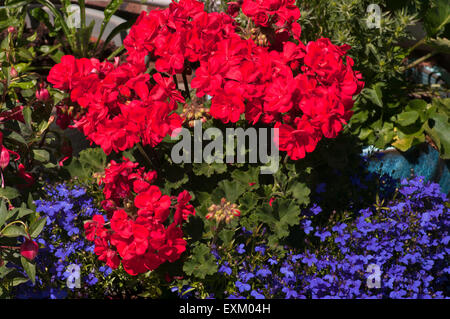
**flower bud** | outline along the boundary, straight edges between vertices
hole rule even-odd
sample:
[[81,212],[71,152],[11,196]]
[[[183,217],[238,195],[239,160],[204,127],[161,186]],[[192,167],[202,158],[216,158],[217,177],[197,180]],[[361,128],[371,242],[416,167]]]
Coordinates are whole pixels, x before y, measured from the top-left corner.
[[103,200],[101,203],[102,207],[107,213],[112,215],[113,212],[117,209],[118,209],[117,204],[112,200]]
[[0,166],[3,170],[4,169],[8,166],[10,161],[10,157],[8,149],[2,145],[0,145],[1,150],[0,151]]
[[39,247],[37,243],[34,241],[28,238],[25,238],[25,242],[21,245],[20,250],[20,254],[24,257],[29,260],[32,260],[37,256]]
[[8,33],[12,33],[16,31],[15,27],[11,26],[10,25],[7,29]]
[[229,202],[227,202],[225,198],[222,198],[221,201],[220,205],[212,204],[208,209],[208,214],[206,215],[206,219],[214,219],[219,223],[223,221],[228,224],[235,217],[239,217],[241,213],[240,212],[237,208],[237,205]]
[[21,162],[18,166],[18,176],[25,180],[25,184],[21,184],[22,187],[30,187],[34,184],[35,180],[33,176],[28,172],[27,172],[25,167]]
[[50,96],[48,90],[44,88],[42,88],[36,91],[36,96],[37,100],[44,102],[49,100]]
[[18,76],[18,73],[16,69],[12,66],[11,67],[10,71],[10,75],[13,79],[14,78]]

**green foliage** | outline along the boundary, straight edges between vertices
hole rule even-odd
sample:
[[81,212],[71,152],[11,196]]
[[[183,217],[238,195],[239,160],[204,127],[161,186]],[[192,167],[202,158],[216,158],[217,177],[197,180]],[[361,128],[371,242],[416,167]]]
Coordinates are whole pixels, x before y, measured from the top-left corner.
[[[33,198],[39,198],[43,184],[50,178],[57,179],[59,170],[57,164],[61,157],[61,145],[66,142],[58,131],[49,128],[54,119],[51,115],[53,99],[38,100],[35,94],[38,89],[46,89],[42,82],[42,69],[38,65],[46,50],[35,43],[37,35],[36,31],[30,35],[24,32],[26,7],[12,4],[7,0],[7,7],[0,9],[0,16],[2,16],[1,30],[8,29],[2,33],[0,48],[0,130],[1,134],[0,147],[4,153],[8,154],[0,172],[2,183],[0,190],[0,295],[9,291],[15,286],[28,280],[35,281],[35,266],[32,262],[20,256],[20,247],[23,237],[34,239],[40,234],[46,221],[35,210]],[[21,266],[29,278],[24,278],[20,271]],[[47,54],[53,50],[47,47]],[[13,269],[12,264],[18,267]]]
[[[448,32],[450,28],[450,14],[448,2],[444,0],[418,1],[382,1],[376,2],[381,8],[380,28],[368,28],[367,21],[369,14],[366,9],[372,1],[362,1],[344,0],[330,1],[317,0],[305,2],[298,1],[301,11],[302,39],[306,42],[321,36],[330,38],[333,43],[340,45],[348,44],[352,47],[349,52],[363,76],[365,87],[356,101],[354,108],[355,113],[350,122],[349,129],[365,143],[383,149],[390,145],[394,146],[401,151],[406,151],[413,146],[431,139],[440,151],[443,158],[448,158],[444,145],[439,137],[446,137],[446,119],[440,106],[436,111],[439,115],[433,115],[429,112],[430,106],[440,97],[433,92],[435,98],[432,103],[428,98],[420,102],[416,99],[411,100],[411,95],[418,89],[408,82],[405,71],[423,61],[438,52],[449,52]],[[407,27],[419,21],[423,22],[427,35],[411,48],[401,46],[400,41],[411,37],[408,33]],[[424,43],[430,45],[436,50],[405,67],[404,62],[414,49]],[[434,125],[436,116],[437,126],[433,126],[433,130],[427,126],[429,120]],[[425,89],[431,92],[431,87]]]
[[214,275],[217,271],[217,265],[214,257],[211,253],[210,249],[207,245],[203,244],[197,244],[192,251],[188,260],[184,264],[183,269],[188,275],[192,275],[197,278],[204,279],[208,275]]
[[333,1],[314,0],[310,1],[296,1],[302,14],[300,21],[302,28],[302,41],[307,42],[322,37],[330,38],[333,43],[339,45],[347,44],[351,46],[349,54],[355,61],[356,69],[362,72],[367,89],[375,89],[374,84],[381,81],[388,81],[393,78],[399,78],[401,64],[407,53],[407,49],[402,48],[398,43],[401,38],[408,37],[407,27],[415,22],[418,14],[417,7],[407,11],[404,7],[391,10],[387,7],[390,1],[377,1],[376,3],[381,7],[382,15],[379,28],[369,28],[367,24],[369,16],[367,10],[368,6],[375,2],[368,0],[359,1],[351,0],[337,0]]
[[[129,29],[135,20],[131,19],[115,27],[106,37],[104,41],[101,41],[107,26],[113,16],[123,2],[123,0],[111,0],[104,10],[104,19],[100,26],[100,34],[95,42],[91,41],[92,34],[95,24],[94,20],[86,26],[86,11],[85,0],[78,0],[77,3],[80,9],[80,26],[73,25],[68,22],[73,20],[73,13],[70,9],[71,1],[61,0],[60,8],[54,2],[47,0],[8,0],[7,3],[10,7],[19,7],[26,12],[30,7],[30,15],[35,19],[44,24],[49,30],[49,35],[61,40],[64,53],[73,55],[79,58],[84,57],[89,57],[105,58],[112,53],[107,53],[108,45],[114,37],[122,31]],[[30,5],[37,5],[41,5],[31,9]],[[113,53],[110,57],[114,56],[122,50]],[[50,15],[43,9],[45,8],[50,11]],[[51,49],[46,50],[51,52]],[[59,63],[59,60],[54,61]]]
[[434,37],[443,33],[447,24],[450,23],[450,7],[447,0],[432,0],[429,9],[425,12],[424,19],[424,26],[427,33],[429,37]]
[[[35,283],[36,268],[34,263],[21,256],[19,252],[19,239],[23,237],[36,238],[41,232],[46,221],[46,218],[41,218],[30,209],[24,203],[19,207],[13,208],[9,202],[10,199],[6,198],[1,200],[0,207],[0,297],[8,292],[14,287],[29,280]],[[19,268],[15,268],[11,267],[11,263],[17,265],[21,265],[29,278],[23,277]]]
[[83,183],[89,182],[95,179],[94,176],[95,173],[103,173],[106,163],[107,157],[101,148],[89,148],[84,150],[79,153],[78,157],[72,157],[70,164],[66,165],[65,168],[70,174],[72,178],[76,178]]

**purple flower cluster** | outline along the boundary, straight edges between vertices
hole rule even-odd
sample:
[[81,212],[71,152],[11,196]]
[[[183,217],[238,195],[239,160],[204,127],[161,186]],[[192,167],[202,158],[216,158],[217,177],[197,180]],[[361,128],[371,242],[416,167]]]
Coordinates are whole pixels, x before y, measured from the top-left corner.
[[[69,187],[63,183],[46,189],[48,200],[35,200],[36,211],[47,218],[46,226],[36,240],[40,247],[36,262],[38,276],[34,288],[29,282],[18,287],[17,298],[65,298],[68,292],[65,288],[69,277],[75,280],[76,276],[72,276],[70,269],[82,269],[80,276],[80,282],[82,286],[94,286],[99,280],[94,272],[86,271],[83,267],[86,261],[86,256],[93,256],[94,245],[83,237],[83,222],[100,213],[96,207],[92,198],[87,195],[85,189],[77,186]],[[96,271],[102,276],[108,276],[112,270],[106,266]]]
[[[254,248],[238,245],[238,254],[247,250],[247,257],[236,256],[237,262],[221,260],[220,272],[234,283],[233,293],[228,294],[229,298],[442,298],[449,297],[449,272],[450,212],[446,195],[441,192],[438,184],[424,182],[420,176],[407,181],[403,180],[395,200],[383,205],[376,205],[359,211],[353,219],[348,218],[324,227],[313,227],[309,220],[304,220],[302,224],[307,235],[305,251],[297,254],[291,250],[282,255],[260,245]],[[315,205],[314,211],[320,211]]]

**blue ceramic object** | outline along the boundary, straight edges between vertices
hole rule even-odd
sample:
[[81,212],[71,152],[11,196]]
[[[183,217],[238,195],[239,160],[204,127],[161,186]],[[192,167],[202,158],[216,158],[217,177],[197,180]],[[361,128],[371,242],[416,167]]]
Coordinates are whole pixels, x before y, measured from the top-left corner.
[[450,161],[439,158],[439,152],[433,148],[428,144],[421,144],[403,153],[391,148],[383,151],[367,148],[363,154],[369,157],[368,171],[379,174],[386,174],[396,179],[408,178],[412,176],[423,176],[428,181],[433,181],[439,183],[442,191],[445,193],[450,193],[450,174],[449,169],[450,165]]

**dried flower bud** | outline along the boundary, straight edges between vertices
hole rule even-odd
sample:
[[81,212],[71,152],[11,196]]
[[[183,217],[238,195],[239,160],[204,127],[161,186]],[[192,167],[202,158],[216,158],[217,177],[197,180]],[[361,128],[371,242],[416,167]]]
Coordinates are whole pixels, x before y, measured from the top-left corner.
[[225,198],[222,198],[221,201],[220,205],[212,204],[208,209],[208,214],[206,215],[206,219],[210,219],[214,218],[219,224],[221,221],[225,221],[225,223],[229,223],[234,217],[240,216],[240,212],[237,208],[237,204],[232,204],[229,202],[227,202]]

